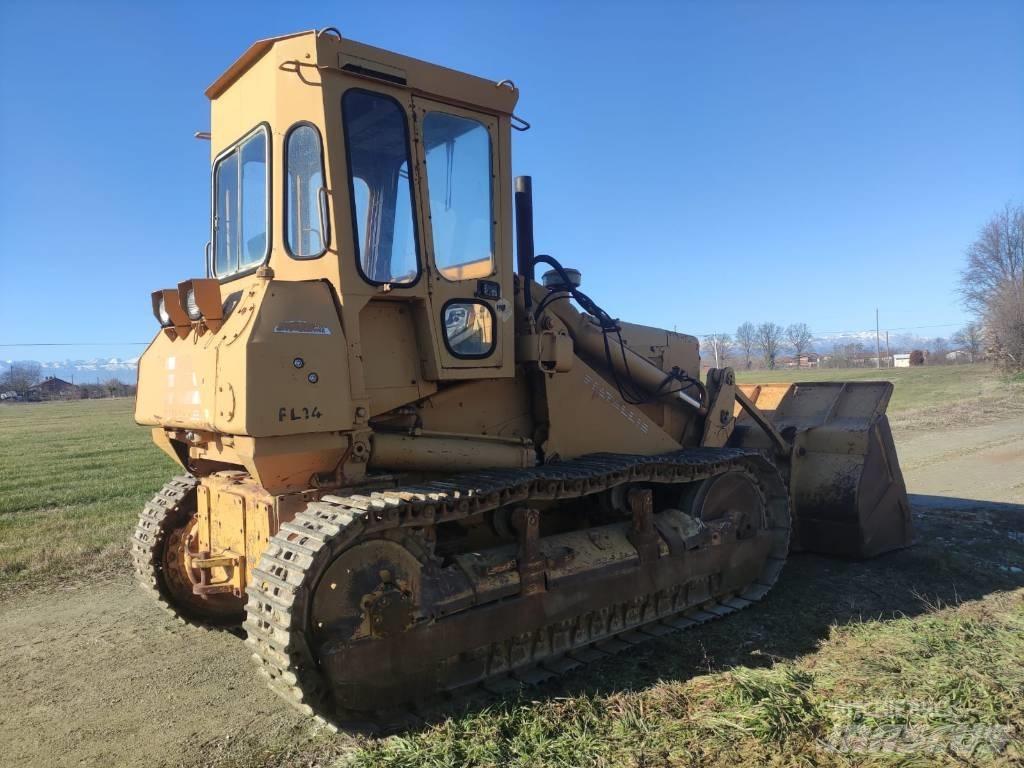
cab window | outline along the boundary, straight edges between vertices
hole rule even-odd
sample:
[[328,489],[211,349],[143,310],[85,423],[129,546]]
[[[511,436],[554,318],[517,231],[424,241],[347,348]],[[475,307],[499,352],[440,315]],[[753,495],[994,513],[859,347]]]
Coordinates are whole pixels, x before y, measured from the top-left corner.
[[329,237],[327,231],[328,221],[320,134],[314,126],[300,123],[290,130],[285,141],[285,163],[286,167],[284,197],[287,220],[287,247],[290,255],[297,259],[317,258],[323,254]]
[[423,122],[423,129],[434,258],[438,271],[449,280],[476,279],[493,274],[493,235],[491,143],[488,129],[478,121],[438,111],[426,112]]
[[220,156],[214,166],[213,256],[212,263],[214,276],[222,278],[244,272],[262,263],[269,254],[269,232],[268,183],[269,171],[268,128],[262,125]]
[[364,278],[375,284],[412,284],[419,276],[416,231],[412,204],[413,194],[406,114],[397,101],[386,95],[353,89],[346,92],[342,99],[342,107],[357,262]]

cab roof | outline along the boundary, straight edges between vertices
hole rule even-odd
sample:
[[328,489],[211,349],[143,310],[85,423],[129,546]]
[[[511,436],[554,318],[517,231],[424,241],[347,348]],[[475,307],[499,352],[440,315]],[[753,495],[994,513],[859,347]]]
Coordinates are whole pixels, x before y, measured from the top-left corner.
[[381,81],[417,92],[486,109],[495,112],[511,115],[518,98],[518,91],[510,81],[496,82],[343,38],[332,29],[318,31],[311,30],[273,37],[255,42],[213,83],[206,89],[205,94],[212,101],[222,94],[257,61],[281,42],[303,36],[312,36],[317,54],[317,66],[323,70],[334,71]]

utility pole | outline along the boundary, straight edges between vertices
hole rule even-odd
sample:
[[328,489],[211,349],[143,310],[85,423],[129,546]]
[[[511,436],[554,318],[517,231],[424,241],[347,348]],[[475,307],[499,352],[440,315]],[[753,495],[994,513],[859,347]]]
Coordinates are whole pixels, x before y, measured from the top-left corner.
[[876,306],[876,368],[881,369],[880,344],[879,317],[879,311]]
[[890,350],[889,341],[889,333],[887,329],[886,336],[887,363],[887,367],[891,367],[892,362],[892,358]]

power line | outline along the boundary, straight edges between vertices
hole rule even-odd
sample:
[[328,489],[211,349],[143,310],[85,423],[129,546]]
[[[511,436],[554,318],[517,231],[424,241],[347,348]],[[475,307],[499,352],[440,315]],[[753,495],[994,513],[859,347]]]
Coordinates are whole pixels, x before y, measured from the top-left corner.
[[[941,324],[914,326],[881,328],[880,332],[887,332],[904,331],[954,327],[958,328],[962,326],[964,322],[954,322]],[[831,335],[854,334],[875,334],[875,329],[867,328],[863,329],[832,330],[815,332],[815,336]],[[726,332],[718,331],[710,333],[696,333],[684,332],[690,335],[701,337],[714,335]]]

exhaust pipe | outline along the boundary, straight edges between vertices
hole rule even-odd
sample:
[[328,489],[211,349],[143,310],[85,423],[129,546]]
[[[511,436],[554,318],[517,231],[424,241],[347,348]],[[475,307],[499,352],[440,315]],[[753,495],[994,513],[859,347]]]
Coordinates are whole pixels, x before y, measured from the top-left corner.
[[534,243],[532,176],[516,176],[514,184],[514,190],[516,233],[517,273],[524,279],[524,295],[525,305],[528,309],[532,304],[532,298],[528,283],[534,280],[534,258],[535,254]]

